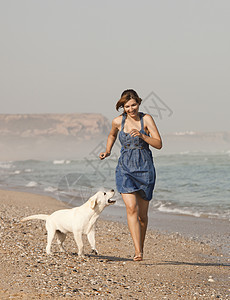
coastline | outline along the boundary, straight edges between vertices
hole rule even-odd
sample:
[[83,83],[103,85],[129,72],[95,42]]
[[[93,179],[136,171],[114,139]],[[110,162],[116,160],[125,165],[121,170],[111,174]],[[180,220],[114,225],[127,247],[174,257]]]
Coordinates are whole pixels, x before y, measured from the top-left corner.
[[[230,262],[230,224],[229,220],[212,218],[202,217],[197,217],[189,215],[176,214],[168,213],[164,213],[157,211],[149,211],[148,230],[156,230],[164,234],[170,234],[175,233],[181,235],[186,238],[199,241],[212,246],[218,251]],[[113,210],[106,210],[102,213],[102,217],[107,220],[111,220],[127,224],[126,219],[126,213],[125,208],[119,207],[113,207]],[[222,258],[220,256],[220,261]]]
[[[60,253],[54,244],[55,253],[51,256],[45,255],[46,237],[46,231],[43,221],[33,221],[23,224],[19,222],[22,217],[37,213],[50,213],[58,209],[67,208],[66,204],[51,197],[29,193],[0,190],[1,208],[1,240],[0,244],[1,266],[1,271],[0,299],[7,299],[11,296],[16,299],[46,299],[77,298],[82,299],[95,297],[99,299],[103,297],[119,299],[131,297],[135,299],[197,299],[227,298],[230,294],[229,287],[229,258],[207,240],[200,240],[199,237],[207,235],[208,230],[214,230],[225,239],[224,225],[209,219],[207,221],[189,217],[160,214],[155,215],[147,233],[144,260],[138,263],[132,261],[133,247],[130,235],[123,217],[109,215],[109,208],[105,209],[97,224],[96,241],[99,252],[99,256],[91,255],[82,260],[75,256],[76,248],[72,235],[68,236],[65,242],[67,253]],[[198,238],[187,235],[188,229],[192,226]],[[86,242],[86,254],[90,249]],[[197,232],[203,228],[203,232]]]
[[[218,251],[224,255],[219,257],[222,261],[222,257],[230,262],[230,220],[224,219],[206,217],[202,216],[198,217],[191,215],[177,213],[163,212],[155,210],[154,211],[150,209],[149,211],[148,230],[155,230],[165,234],[175,233],[183,236],[187,238],[208,244],[215,248]],[[100,216],[100,219],[122,223],[127,225],[125,206],[119,206],[115,204],[104,210]],[[24,188],[20,188],[16,189],[11,187],[3,190],[8,191],[15,191],[49,197],[69,207],[73,207],[72,203],[66,202],[49,192],[33,191],[28,191]],[[78,199],[75,195],[75,205],[78,206],[82,204],[82,198]],[[1,186],[0,191],[4,189]]]

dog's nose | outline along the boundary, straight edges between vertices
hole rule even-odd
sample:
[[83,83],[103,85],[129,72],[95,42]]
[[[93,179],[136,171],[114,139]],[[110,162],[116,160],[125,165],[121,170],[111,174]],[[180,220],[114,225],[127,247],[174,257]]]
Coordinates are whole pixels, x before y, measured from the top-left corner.
[[111,192],[114,192],[114,189],[112,189]]

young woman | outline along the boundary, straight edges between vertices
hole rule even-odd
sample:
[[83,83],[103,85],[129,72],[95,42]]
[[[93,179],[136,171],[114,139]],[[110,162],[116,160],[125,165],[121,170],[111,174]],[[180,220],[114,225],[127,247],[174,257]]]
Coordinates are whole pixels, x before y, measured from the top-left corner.
[[116,169],[116,178],[117,190],[121,195],[126,206],[128,226],[132,237],[135,249],[134,261],[141,261],[143,258],[143,253],[144,243],[148,220],[148,213],[149,201],[151,200],[156,178],[152,155],[148,145],[158,149],[162,149],[162,141],[160,135],[153,119],[150,115],[138,111],[142,100],[134,90],[130,89],[124,91],[116,105],[116,109],[123,108],[123,113],[112,121],[112,128],[109,134],[105,152],[100,153],[100,160],[104,159],[110,155],[113,146],[119,132],[119,138],[121,145],[121,152]]

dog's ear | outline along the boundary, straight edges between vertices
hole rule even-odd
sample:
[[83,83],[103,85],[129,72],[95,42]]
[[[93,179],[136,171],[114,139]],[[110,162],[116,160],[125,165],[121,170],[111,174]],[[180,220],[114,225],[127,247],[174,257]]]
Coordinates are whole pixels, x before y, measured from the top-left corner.
[[93,210],[94,209],[97,203],[97,195],[95,195],[91,197],[90,200],[90,206]]

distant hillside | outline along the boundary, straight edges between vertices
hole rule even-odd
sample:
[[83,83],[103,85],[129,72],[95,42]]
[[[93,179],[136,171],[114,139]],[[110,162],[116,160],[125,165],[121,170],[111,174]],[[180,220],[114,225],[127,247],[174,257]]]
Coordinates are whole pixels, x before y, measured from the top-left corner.
[[64,136],[73,136],[79,138],[83,137],[85,139],[93,137],[91,136],[107,134],[110,126],[109,121],[103,116],[99,114],[9,114],[3,115],[3,113],[0,117],[0,137],[3,136],[21,137],[25,138],[30,137],[35,137]]
[[0,115],[0,160],[46,159],[67,158],[76,159],[83,156],[98,143],[103,140],[104,141],[110,129],[110,123],[102,114],[9,114],[3,115]]

